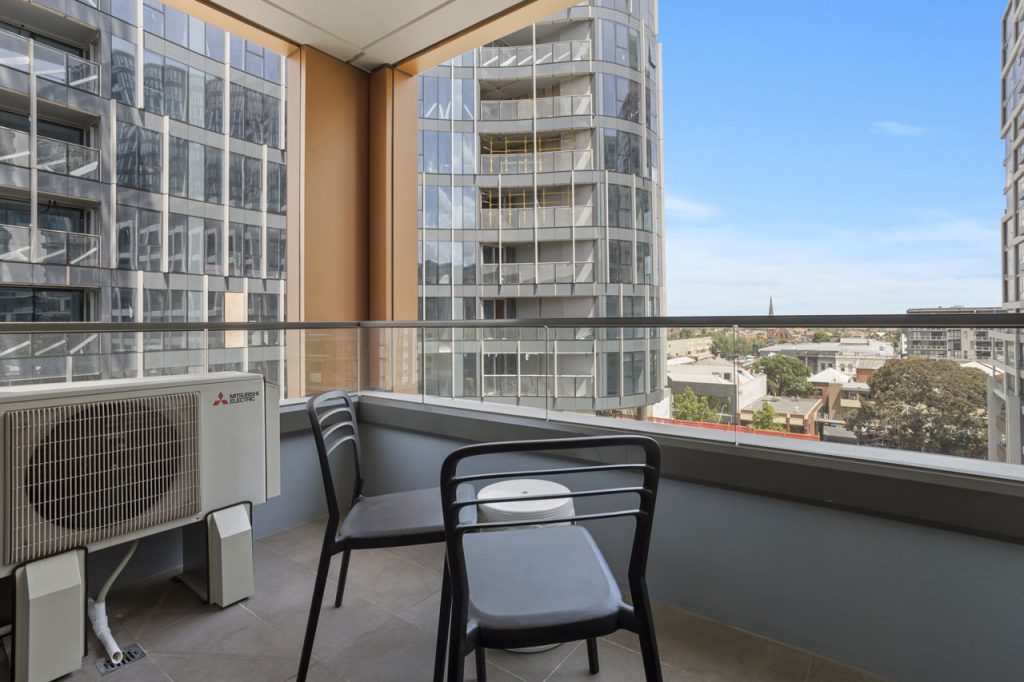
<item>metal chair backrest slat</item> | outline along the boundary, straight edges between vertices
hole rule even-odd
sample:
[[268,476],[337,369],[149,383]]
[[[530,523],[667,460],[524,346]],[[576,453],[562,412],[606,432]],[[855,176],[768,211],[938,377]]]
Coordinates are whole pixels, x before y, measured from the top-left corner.
[[345,445],[350,445],[354,478],[351,501],[355,502],[363,492],[363,468],[361,458],[361,447],[355,412],[355,404],[351,396],[345,392],[339,390],[326,392],[310,397],[307,402],[307,412],[310,420],[320,462],[322,478],[328,505],[329,526],[336,531],[340,522],[340,506],[338,493],[335,488],[335,465],[331,461],[336,452],[346,450]]

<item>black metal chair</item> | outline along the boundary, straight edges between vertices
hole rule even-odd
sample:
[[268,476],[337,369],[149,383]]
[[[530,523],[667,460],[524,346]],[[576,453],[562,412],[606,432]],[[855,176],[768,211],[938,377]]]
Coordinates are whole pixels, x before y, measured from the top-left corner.
[[[440,542],[445,538],[439,488],[433,488],[366,497],[362,495],[364,481],[360,442],[354,400],[344,391],[329,391],[309,398],[307,408],[318,453],[328,509],[328,519],[322,546],[297,678],[301,682],[305,680],[310,661],[331,560],[335,554],[343,554],[334,607],[341,607],[351,550],[385,548]],[[342,523],[331,461],[332,456],[346,451],[351,454],[354,473],[354,481],[350,509]],[[443,656],[448,616],[442,613],[439,620],[436,657],[435,680],[443,679]],[[447,599],[449,580],[446,562],[441,599]]]
[[[659,682],[662,678],[645,575],[660,467],[660,450],[654,439],[638,436],[610,436],[481,444],[464,447],[449,455],[442,466],[441,483],[452,601],[442,603],[442,617],[450,613],[450,633],[448,639],[448,682],[463,681],[465,656],[474,651],[478,681],[486,678],[484,649],[529,647],[586,639],[591,674],[599,672],[596,638],[624,628],[639,635],[646,680]],[[458,475],[458,467],[465,459],[499,453],[547,452],[608,447],[638,447],[644,452],[644,463],[579,466],[556,469],[465,475]],[[641,476],[640,484],[556,494],[477,501],[458,494],[458,486],[490,479],[599,474],[605,472],[619,472]],[[570,518],[546,521],[482,522],[464,512],[481,504],[576,497],[638,495],[638,507],[574,515]],[[632,516],[636,521],[627,578],[633,604],[626,604],[606,561],[588,529],[574,522],[607,519]]]

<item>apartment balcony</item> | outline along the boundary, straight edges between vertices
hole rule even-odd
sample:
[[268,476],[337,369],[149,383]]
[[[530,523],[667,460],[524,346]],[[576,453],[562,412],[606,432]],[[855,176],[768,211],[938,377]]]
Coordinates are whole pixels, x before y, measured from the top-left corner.
[[34,61],[34,72],[37,78],[37,96],[48,103],[94,113],[99,113],[100,100],[99,95],[101,68],[99,64],[36,41],[31,47],[28,39],[20,35],[0,29],[0,85],[9,90],[27,96],[29,89],[30,62]]
[[538,65],[588,61],[591,57],[591,44],[589,40],[573,40],[529,46],[495,46],[479,48],[479,68],[499,68],[528,67]]
[[575,116],[589,116],[593,113],[592,96],[588,95],[569,95],[545,97],[532,99],[496,100],[484,100],[480,102],[480,121],[510,121]]
[[481,284],[488,285],[569,284],[594,282],[594,262],[541,262],[539,263],[526,263],[480,264]]
[[593,225],[593,208],[589,206],[555,206],[557,207],[481,209],[479,215],[478,229],[516,229],[581,227]]
[[[39,191],[70,196],[79,196],[96,201],[94,182],[99,180],[100,154],[98,149],[38,136],[36,141],[35,162],[38,172]],[[31,184],[29,175],[32,162],[31,137],[28,132],[0,126],[0,184],[27,190]]]
[[32,229],[26,226],[0,225],[0,261],[93,267],[100,267],[101,238],[97,235],[43,229],[39,229],[39,252],[37,257],[32,257]]
[[481,154],[479,173],[497,175],[510,174],[562,172],[594,170],[593,151],[584,150],[546,151],[531,153],[491,154]]
[[[287,369],[287,398],[280,404],[281,495],[253,508],[255,593],[245,601],[223,609],[205,604],[173,577],[181,571],[176,533],[156,536],[143,543],[138,563],[109,596],[115,634],[123,642],[139,642],[149,655],[108,679],[209,679],[288,680],[295,674],[326,510],[303,396],[332,386],[356,395],[368,496],[437,485],[440,461],[456,447],[484,439],[524,439],[616,433],[648,434],[662,445],[663,464],[647,574],[655,604],[655,624],[665,680],[1020,680],[1024,665],[1014,645],[1024,598],[1013,586],[1024,565],[1024,538],[1019,515],[1024,479],[1020,465],[890,447],[841,444],[783,434],[751,433],[739,426],[605,417],[580,412],[573,401],[604,400],[608,390],[600,361],[584,376],[578,368],[479,375],[479,383],[449,374],[463,363],[444,365],[449,382],[424,392],[428,339],[439,333],[518,336],[528,332],[558,353],[554,331],[601,327],[600,344],[655,344],[651,333],[679,327],[752,334],[767,328],[904,327],[908,316],[775,318],[642,318],[424,323],[164,324],[154,330],[210,336],[234,332],[276,332],[282,355],[296,361]],[[431,675],[444,547],[354,551],[343,608],[324,603],[310,680],[427,680]],[[587,676],[585,648],[574,642],[537,655],[487,651],[491,680],[643,679],[637,640],[619,633],[600,640],[601,674]],[[0,327],[0,339],[98,334],[98,355],[110,348],[109,339],[155,332],[148,324],[74,326],[45,324]],[[582,451],[569,459],[548,455],[514,455],[501,459],[502,471],[548,468],[571,462],[609,463],[609,457]],[[629,549],[628,534],[619,527],[603,532],[594,526],[595,538],[621,582]],[[620,405],[635,387],[626,365],[619,368]],[[90,635],[87,675],[103,652]],[[95,561],[109,563],[121,554],[117,548],[96,552]],[[998,318],[1001,329],[1020,325],[1009,313]],[[514,403],[525,394],[534,399],[529,407]],[[587,501],[587,511],[601,512],[601,503]],[[643,330],[636,338],[624,339],[629,328]],[[326,591],[335,590],[336,562]],[[963,326],[982,327],[980,317]]]

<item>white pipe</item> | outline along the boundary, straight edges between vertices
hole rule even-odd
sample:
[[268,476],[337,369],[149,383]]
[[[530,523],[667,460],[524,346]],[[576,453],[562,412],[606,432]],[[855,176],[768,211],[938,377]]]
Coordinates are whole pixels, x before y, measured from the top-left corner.
[[105,602],[97,602],[90,598],[88,602],[88,615],[95,634],[103,646],[110,661],[114,664],[120,663],[123,659],[123,654],[109,628]]
[[123,661],[123,653],[114,638],[110,630],[106,611],[106,596],[115,581],[134,554],[138,546],[138,539],[131,544],[131,545],[100,590],[96,600],[88,599],[88,616],[94,632],[104,648],[110,661],[115,665]]

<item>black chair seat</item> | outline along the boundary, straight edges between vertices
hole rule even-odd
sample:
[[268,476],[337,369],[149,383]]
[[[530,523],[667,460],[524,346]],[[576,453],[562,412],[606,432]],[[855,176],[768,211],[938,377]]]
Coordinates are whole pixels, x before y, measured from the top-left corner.
[[520,647],[565,640],[567,635],[580,639],[608,634],[620,628],[622,614],[632,612],[623,601],[619,588],[605,560],[589,532],[581,526],[563,526],[469,534],[463,539],[468,589],[468,626],[474,630],[481,645],[488,648]]
[[445,538],[440,489],[435,488],[400,492],[360,498],[353,506],[340,526],[337,541],[352,549],[382,547],[391,547],[425,543],[442,542]]

